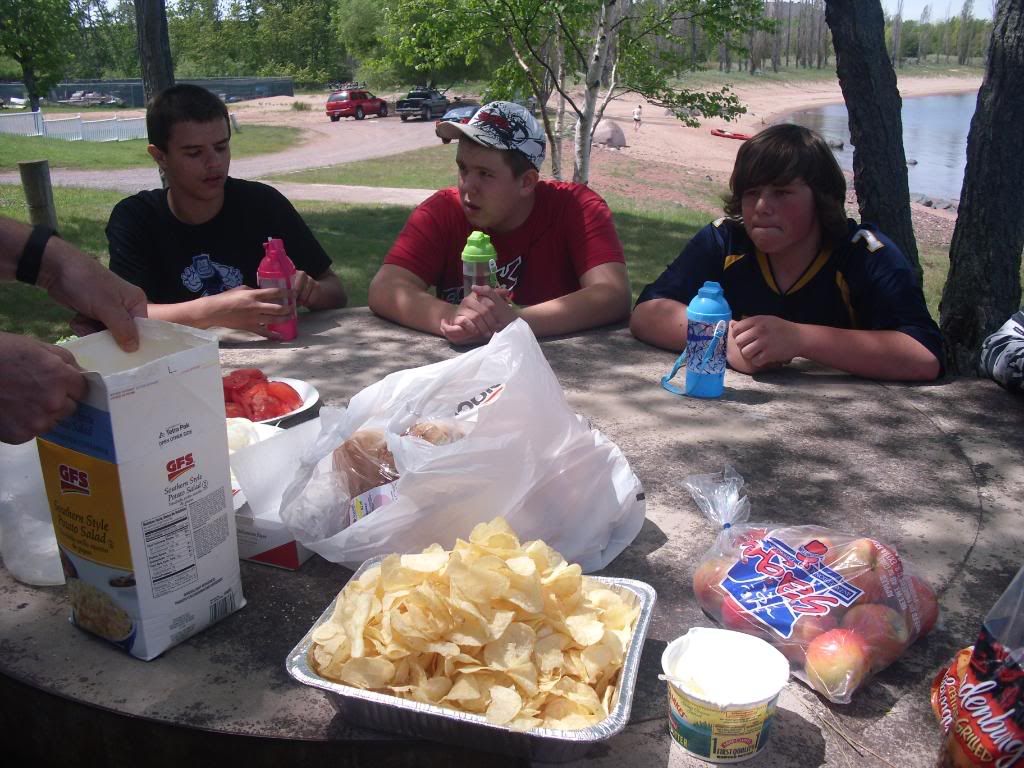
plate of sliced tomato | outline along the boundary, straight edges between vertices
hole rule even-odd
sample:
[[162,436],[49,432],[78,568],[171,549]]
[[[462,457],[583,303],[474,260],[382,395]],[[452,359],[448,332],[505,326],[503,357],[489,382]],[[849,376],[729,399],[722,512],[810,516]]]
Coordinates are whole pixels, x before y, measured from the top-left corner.
[[235,370],[222,378],[227,418],[246,418],[258,424],[273,424],[302,412],[313,406],[320,399],[316,388],[303,380],[281,377],[267,377],[260,369],[251,368]]

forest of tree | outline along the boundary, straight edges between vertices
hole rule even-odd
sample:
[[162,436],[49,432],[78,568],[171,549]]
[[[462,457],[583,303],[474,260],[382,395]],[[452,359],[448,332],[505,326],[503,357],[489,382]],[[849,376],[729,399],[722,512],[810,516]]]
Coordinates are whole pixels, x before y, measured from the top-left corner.
[[[299,84],[320,85],[333,80],[364,79],[379,87],[403,84],[424,77],[406,65],[398,53],[403,30],[392,22],[424,5],[418,0],[165,0],[174,72],[178,78],[230,76],[292,76]],[[719,41],[715,29],[705,29],[699,20],[680,19],[662,43],[662,50],[673,49],[698,65],[729,71],[777,70],[781,67],[833,68],[834,50],[824,15],[825,0],[778,0],[763,3],[765,17],[773,21],[775,28],[728,32],[724,41]],[[50,47],[61,51],[50,80],[139,77],[134,0],[0,0],[0,5],[64,8],[72,23]],[[895,67],[924,60],[946,64],[981,63],[993,23],[973,17],[973,0],[967,0],[960,6],[927,7],[919,19],[886,18],[887,41]],[[468,62],[451,62],[443,69],[426,73],[434,79],[479,79],[506,58],[507,50],[500,45]],[[22,68],[5,42],[4,22],[0,19],[0,80],[23,80]],[[651,5],[663,5],[667,0],[651,0]]]

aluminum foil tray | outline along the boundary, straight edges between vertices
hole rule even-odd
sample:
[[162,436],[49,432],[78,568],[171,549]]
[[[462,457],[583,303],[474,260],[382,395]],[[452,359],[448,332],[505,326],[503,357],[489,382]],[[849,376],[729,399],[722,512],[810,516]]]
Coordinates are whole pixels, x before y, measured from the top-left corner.
[[[538,728],[525,732],[513,731],[507,727],[490,723],[483,716],[403,699],[387,694],[352,687],[321,677],[311,669],[308,658],[313,632],[333,614],[335,600],[331,603],[289,655],[285,663],[289,674],[298,681],[325,691],[340,714],[351,724],[370,729],[397,732],[406,735],[486,751],[498,752],[544,762],[563,762],[582,758],[593,745],[622,731],[629,720],[641,654],[656,599],[656,592],[649,584],[634,580],[604,577],[587,577],[623,594],[631,594],[641,608],[620,674],[616,703],[606,720],[584,729],[562,730]],[[352,578],[357,579],[369,568],[381,562],[382,556],[365,561]]]

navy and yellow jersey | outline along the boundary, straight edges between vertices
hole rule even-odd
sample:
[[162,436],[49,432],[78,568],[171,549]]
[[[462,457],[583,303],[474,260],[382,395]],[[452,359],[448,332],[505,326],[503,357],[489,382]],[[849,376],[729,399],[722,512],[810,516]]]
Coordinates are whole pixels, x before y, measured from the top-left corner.
[[798,323],[851,329],[903,331],[918,341],[942,361],[941,333],[929,313],[912,265],[895,244],[880,232],[849,220],[849,234],[835,249],[822,251],[803,274],[786,292],[779,291],[768,258],[753,245],[741,222],[721,218],[700,230],[655,282],[643,288],[637,303],[663,297],[688,304],[707,279],[720,282],[735,319],[768,314]]

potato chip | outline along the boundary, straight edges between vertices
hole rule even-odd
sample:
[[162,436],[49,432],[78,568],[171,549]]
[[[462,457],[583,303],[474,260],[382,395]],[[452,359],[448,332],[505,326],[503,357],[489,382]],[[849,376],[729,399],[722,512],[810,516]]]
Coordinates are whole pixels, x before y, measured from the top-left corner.
[[521,697],[515,688],[502,686],[491,686],[490,691],[490,702],[486,711],[487,720],[496,724],[506,724],[515,718],[521,711],[523,702]]
[[395,667],[391,662],[380,658],[356,658],[351,659],[343,665],[340,675],[341,681],[360,688],[381,688],[389,684],[394,678]]
[[521,544],[505,520],[499,518],[475,527],[467,540],[458,539],[450,553],[435,543],[419,554],[390,556],[342,589],[330,618],[314,630],[309,656],[312,668],[324,677],[358,687],[382,691],[404,698],[485,716],[490,722],[518,730],[537,728],[580,729],[604,720],[616,696],[616,684],[639,609],[635,599],[583,577],[580,569],[540,540]]

